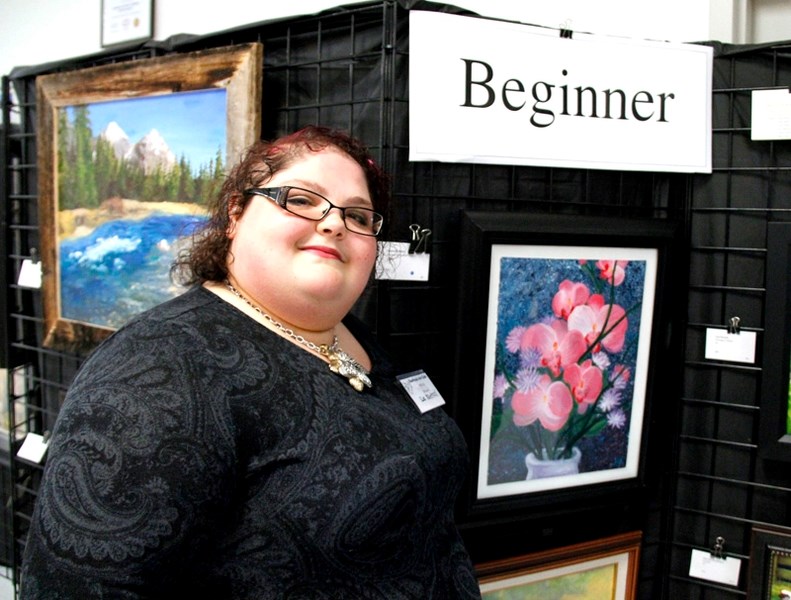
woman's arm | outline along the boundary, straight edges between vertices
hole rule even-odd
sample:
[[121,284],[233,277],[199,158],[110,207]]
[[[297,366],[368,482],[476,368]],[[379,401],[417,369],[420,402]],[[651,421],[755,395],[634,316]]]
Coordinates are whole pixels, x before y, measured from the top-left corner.
[[200,571],[200,565],[233,494],[235,456],[222,403],[200,384],[203,373],[196,373],[195,348],[185,348],[181,337],[163,334],[141,339],[125,332],[100,348],[83,367],[67,396],[52,437],[23,560],[21,598],[146,597],[189,586]]

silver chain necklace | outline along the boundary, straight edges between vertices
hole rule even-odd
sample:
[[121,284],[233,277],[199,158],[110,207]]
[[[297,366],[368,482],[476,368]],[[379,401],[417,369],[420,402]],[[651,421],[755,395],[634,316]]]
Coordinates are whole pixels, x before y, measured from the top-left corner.
[[360,393],[366,385],[369,389],[372,385],[367,371],[360,363],[340,348],[337,336],[333,332],[333,341],[331,345],[324,344],[318,345],[293,331],[276,320],[247,298],[226,279],[224,283],[231,292],[257,312],[278,330],[298,343],[327,358],[330,370],[347,378],[352,387]]

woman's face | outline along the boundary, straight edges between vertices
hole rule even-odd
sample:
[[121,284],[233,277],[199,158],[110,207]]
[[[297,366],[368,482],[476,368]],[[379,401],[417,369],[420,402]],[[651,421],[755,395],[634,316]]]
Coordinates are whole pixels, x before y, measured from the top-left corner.
[[[348,311],[365,288],[376,259],[376,238],[357,234],[346,229],[340,210],[332,209],[322,221],[311,221],[285,211],[267,197],[253,195],[241,215],[233,217],[229,236],[230,240],[229,273],[249,296],[274,317],[305,329],[317,329],[334,326]],[[307,150],[290,165],[277,173],[260,187],[296,186],[317,192],[339,207],[353,206],[373,208],[364,172],[354,160],[333,146],[316,152]]]

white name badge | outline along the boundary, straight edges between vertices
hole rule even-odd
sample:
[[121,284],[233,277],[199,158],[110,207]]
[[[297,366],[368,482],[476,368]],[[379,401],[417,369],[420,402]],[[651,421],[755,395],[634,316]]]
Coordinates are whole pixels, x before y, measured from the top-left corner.
[[398,376],[397,379],[401,385],[420,411],[422,413],[444,405],[445,401],[428,376],[424,371],[419,370]]

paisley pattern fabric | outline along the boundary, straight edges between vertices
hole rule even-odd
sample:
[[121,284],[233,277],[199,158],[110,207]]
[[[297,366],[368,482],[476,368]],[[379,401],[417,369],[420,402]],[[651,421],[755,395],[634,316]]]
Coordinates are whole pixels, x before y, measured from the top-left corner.
[[346,322],[373,358],[372,389],[359,393],[318,358],[278,336],[205,289],[199,287],[144,314],[106,340],[83,365],[68,393],[53,434],[23,560],[21,598],[113,598],[188,597],[279,599],[435,599],[480,598],[474,572],[453,521],[453,504],[467,469],[465,442],[453,421],[439,408],[422,415],[395,382],[395,372],[379,349],[352,318]]

